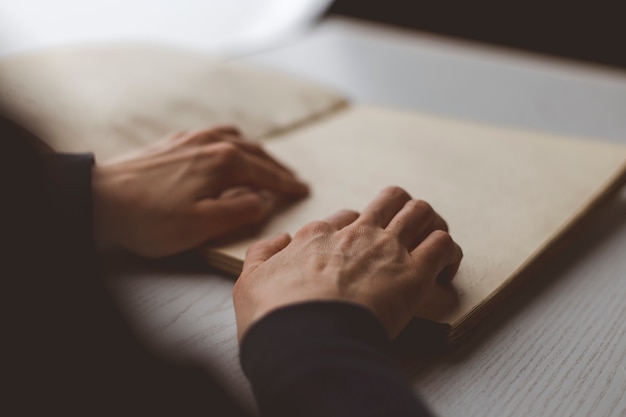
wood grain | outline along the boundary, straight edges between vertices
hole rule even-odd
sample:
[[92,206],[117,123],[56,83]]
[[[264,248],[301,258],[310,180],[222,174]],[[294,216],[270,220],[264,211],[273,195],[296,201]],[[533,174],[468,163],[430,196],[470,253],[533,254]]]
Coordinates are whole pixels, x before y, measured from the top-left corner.
[[[468,340],[444,356],[422,359],[410,372],[416,391],[441,416],[527,416],[531,415],[621,417],[626,413],[626,282],[626,189],[617,198],[597,213],[596,221],[527,285],[522,287],[496,315],[479,326],[476,333]],[[208,271],[203,266],[169,265],[139,260],[125,255],[108,255],[110,282],[136,327],[150,343],[167,354],[192,359],[221,376],[237,397],[253,410],[254,401],[248,384],[239,367],[235,325],[231,300],[232,280]]]
[[236,336],[236,328],[231,296],[234,283],[232,279],[212,272],[203,264],[186,259],[170,261],[148,261],[117,252],[104,253],[109,285],[113,293],[118,297],[121,307],[127,314],[136,330],[145,340],[147,344],[164,355],[195,362],[200,366],[218,375],[240,400],[252,410],[255,406],[251,389],[239,366],[238,347]]

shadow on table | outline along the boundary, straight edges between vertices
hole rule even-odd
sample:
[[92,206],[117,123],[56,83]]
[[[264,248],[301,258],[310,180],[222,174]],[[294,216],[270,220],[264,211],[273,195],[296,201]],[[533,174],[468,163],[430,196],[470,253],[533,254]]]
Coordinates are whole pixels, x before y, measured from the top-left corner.
[[131,275],[135,273],[147,274],[148,273],[158,276],[170,276],[174,277],[178,275],[203,276],[207,275],[224,277],[225,280],[235,281],[235,279],[214,268],[209,266],[193,251],[183,253],[165,258],[155,259],[149,259],[141,257],[117,248],[100,248],[99,252],[102,260],[102,265],[105,276]]

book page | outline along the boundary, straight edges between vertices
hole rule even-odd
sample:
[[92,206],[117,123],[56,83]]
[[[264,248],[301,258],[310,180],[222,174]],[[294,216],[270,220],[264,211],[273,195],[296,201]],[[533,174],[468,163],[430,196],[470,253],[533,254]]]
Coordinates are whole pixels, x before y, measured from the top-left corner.
[[0,60],[0,104],[55,149],[70,152],[94,152],[100,161],[146,145],[176,131],[201,129],[223,124],[235,124],[249,137],[260,138],[288,129],[344,106],[346,102],[341,95],[320,85],[279,73],[232,62],[218,61],[200,53],[154,45],[108,45],[45,50],[6,57]]
[[361,210],[386,185],[401,185],[415,198],[426,200],[447,220],[452,236],[462,246],[465,256],[451,291],[442,287],[420,316],[443,323],[457,324],[494,293],[562,230],[611,183],[624,176],[626,157],[626,146],[565,138],[529,132],[485,126],[401,111],[361,106],[352,107],[301,129],[269,140],[266,147],[281,159],[289,162],[312,187],[311,197],[288,208],[262,228],[256,236],[206,253],[207,258],[217,266],[235,273],[239,270],[247,248],[255,239],[285,231],[292,233],[310,221],[320,219],[342,208]]

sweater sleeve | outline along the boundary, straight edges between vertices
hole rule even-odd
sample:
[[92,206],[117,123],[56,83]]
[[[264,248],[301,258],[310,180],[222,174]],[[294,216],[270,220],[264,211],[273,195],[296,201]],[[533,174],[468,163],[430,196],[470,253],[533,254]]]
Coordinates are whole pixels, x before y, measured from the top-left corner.
[[56,220],[61,223],[63,230],[68,234],[65,236],[66,242],[72,242],[72,250],[87,248],[90,252],[94,249],[92,244],[94,240],[93,227],[92,184],[92,171],[94,164],[93,154],[73,154],[52,153],[44,155],[43,168],[49,205]]
[[241,349],[241,360],[242,366],[252,385],[262,416],[427,416],[431,415],[414,393],[408,381],[388,354],[390,343],[385,331],[374,315],[364,308],[352,304],[337,302],[312,302],[283,308],[273,312],[252,326],[244,338]]
[[0,207],[0,246],[4,251],[0,269],[0,282],[3,288],[1,305],[9,314],[4,314],[0,380],[6,388],[0,406],[0,415],[111,416],[115,415],[184,416],[245,416],[249,415],[214,376],[199,367],[167,359],[147,348],[128,323],[109,292],[99,266],[93,244],[91,175],[94,158],[90,155],[65,155],[38,151],[17,126],[4,122],[0,116],[0,182],[4,200]]

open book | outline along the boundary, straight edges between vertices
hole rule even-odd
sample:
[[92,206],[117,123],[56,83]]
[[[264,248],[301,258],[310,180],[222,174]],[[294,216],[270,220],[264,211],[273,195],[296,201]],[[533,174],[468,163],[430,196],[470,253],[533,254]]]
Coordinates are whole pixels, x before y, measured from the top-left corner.
[[621,186],[626,181],[626,146],[481,125],[407,111],[352,104],[335,91],[284,75],[230,63],[216,62],[189,52],[146,46],[56,50],[12,57],[0,61],[0,100],[59,151],[94,151],[98,158],[106,158],[149,143],[172,131],[194,129],[220,123],[235,123],[250,137],[264,142],[268,150],[292,166],[312,187],[312,196],[289,207],[253,233],[228,242],[210,244],[199,251],[210,264],[231,274],[239,273],[246,250],[254,240],[286,231],[293,233],[305,224],[344,208],[361,210],[383,186],[400,185],[415,197],[429,201],[448,222],[452,235],[464,250],[465,258],[451,288],[441,287],[439,294],[434,294],[424,318],[446,325],[449,341],[457,340],[504,299],[545,252],[561,241],[564,235],[596,205]]

